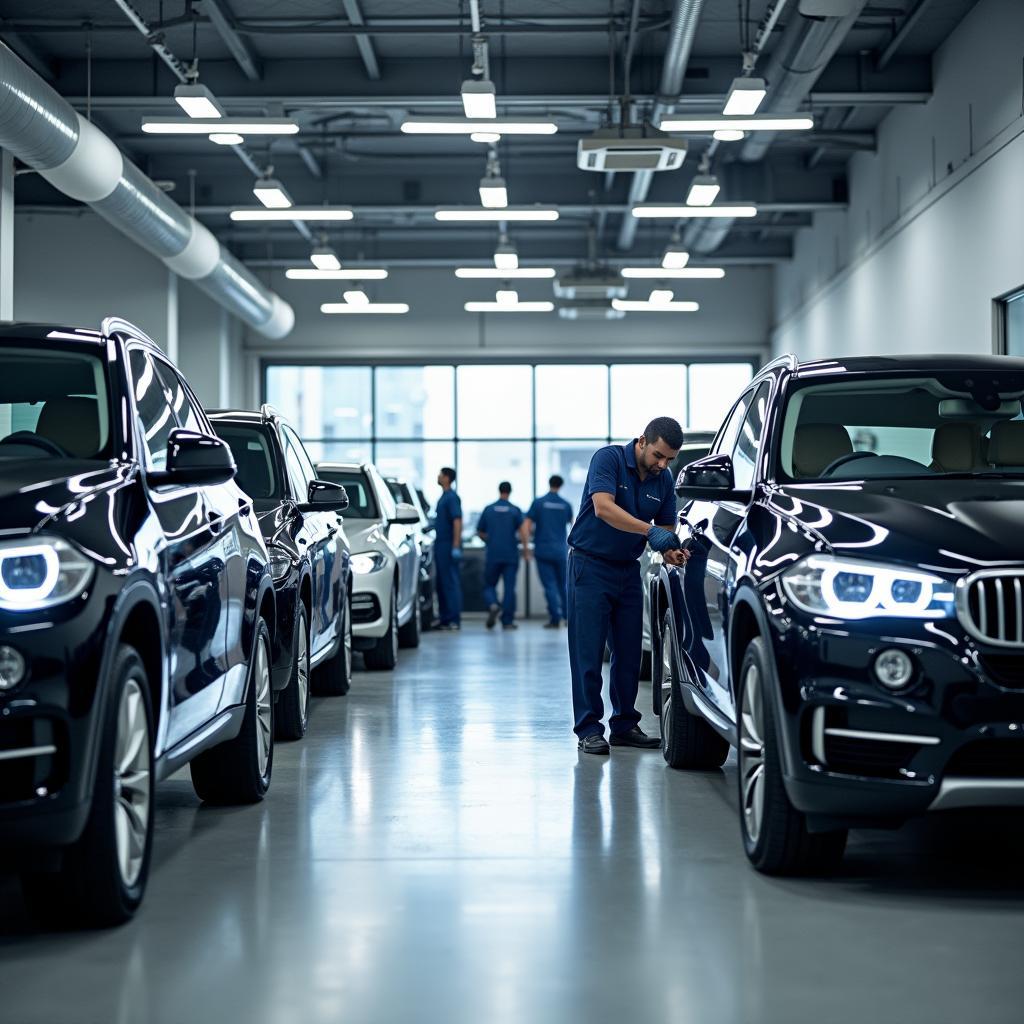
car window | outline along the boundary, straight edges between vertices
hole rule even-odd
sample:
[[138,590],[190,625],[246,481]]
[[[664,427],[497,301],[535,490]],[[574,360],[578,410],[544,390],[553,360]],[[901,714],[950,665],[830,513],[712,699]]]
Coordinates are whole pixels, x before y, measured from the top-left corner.
[[749,404],[746,415],[739,430],[732,454],[735,483],[735,487],[740,490],[749,490],[753,485],[758,454],[761,444],[770,390],[770,385],[766,382],[759,386]]
[[394,519],[397,515],[396,501],[382,476],[381,476],[372,465],[369,469],[369,473],[376,485],[376,490],[383,517],[390,519]]
[[265,429],[260,427],[252,427],[218,421],[216,425],[216,434],[230,446],[237,467],[236,480],[239,487],[253,499],[282,498],[282,490],[274,462],[270,440]]
[[302,463],[294,446],[286,434],[282,438],[286,472],[293,497],[300,502],[308,501],[309,481]]
[[717,441],[712,447],[711,454],[717,454],[730,453],[735,443],[736,436],[743,419],[752,394],[752,391],[743,395],[733,408]]
[[144,439],[148,468],[159,471],[166,469],[167,449],[170,434],[177,426],[169,395],[151,357],[143,348],[133,347],[128,350],[129,371],[136,407]]
[[376,519],[379,515],[377,504],[367,476],[361,470],[341,470],[319,469],[320,479],[341,484],[345,487],[349,500],[349,507],[343,514],[346,518],[361,519]]
[[308,493],[308,484],[317,478],[316,471],[312,462],[300,439],[291,427],[284,425],[282,430],[291,447],[300,466],[306,483],[306,490]]
[[160,360],[154,359],[154,363],[171,397],[171,403],[178,422],[182,428],[199,433],[209,434],[210,430],[205,420],[205,414],[198,411],[197,404],[180,375],[168,364]]

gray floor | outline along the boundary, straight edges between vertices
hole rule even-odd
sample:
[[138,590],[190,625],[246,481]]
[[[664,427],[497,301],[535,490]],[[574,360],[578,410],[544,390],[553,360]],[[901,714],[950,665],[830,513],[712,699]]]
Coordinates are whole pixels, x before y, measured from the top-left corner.
[[405,652],[395,675],[360,673],[348,698],[316,701],[306,742],[278,746],[272,791],[263,806],[224,811],[202,808],[180,774],[160,788],[154,867],[144,908],[132,925],[106,933],[41,934],[31,929],[12,879],[0,878],[0,1020],[5,1024],[146,1024],[377,1022],[696,1022],[998,1022],[1023,1020],[1024,835],[1020,815],[965,815],[921,822],[894,834],[856,834],[843,874],[833,881],[780,881],[759,877],[746,866],[737,836],[734,765],[721,773],[686,775],[666,769],[659,752],[615,751],[610,759],[578,757],[569,728],[565,639],[529,624],[517,633],[491,635],[472,622],[462,635],[426,634],[419,652]]

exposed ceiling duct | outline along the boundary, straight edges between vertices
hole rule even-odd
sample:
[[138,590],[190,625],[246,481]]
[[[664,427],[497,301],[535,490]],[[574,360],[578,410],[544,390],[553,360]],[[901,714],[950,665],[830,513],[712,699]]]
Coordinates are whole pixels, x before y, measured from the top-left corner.
[[[656,127],[663,116],[671,111],[682,90],[686,71],[704,0],[677,0],[672,16],[657,97],[650,116],[651,124]],[[654,171],[646,170],[635,173],[630,187],[629,202],[631,206],[645,201],[653,181]],[[620,227],[617,245],[620,250],[628,250],[632,248],[638,228],[638,220],[627,211]]]
[[0,145],[34,170],[63,194],[87,204],[118,230],[164,262],[174,273],[193,282],[220,305],[270,339],[286,337],[294,325],[293,308],[264,286],[218,242],[211,232],[177,205],[128,159],[104,133],[82,117],[52,88],[5,45],[0,42]]

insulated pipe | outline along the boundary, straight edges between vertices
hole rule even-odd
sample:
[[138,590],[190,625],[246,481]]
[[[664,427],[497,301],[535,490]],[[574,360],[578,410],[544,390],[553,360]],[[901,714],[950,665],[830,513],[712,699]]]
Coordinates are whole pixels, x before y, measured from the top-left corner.
[[214,238],[210,231],[179,207],[127,158],[105,134],[85,119],[5,45],[0,42],[0,144],[65,195],[89,205],[119,231],[164,262],[175,274],[190,280],[223,307],[269,338],[284,338],[294,325],[294,314],[290,306],[266,288]]
[[[682,90],[686,71],[704,0],[676,0],[669,31],[669,37],[664,58],[658,92],[650,117],[651,124],[656,127],[663,116],[672,110]],[[654,175],[653,171],[639,171],[634,173],[629,195],[629,205],[641,204],[647,197]],[[638,220],[628,212],[623,217],[617,243],[619,250],[628,250],[632,248],[638,228]]]

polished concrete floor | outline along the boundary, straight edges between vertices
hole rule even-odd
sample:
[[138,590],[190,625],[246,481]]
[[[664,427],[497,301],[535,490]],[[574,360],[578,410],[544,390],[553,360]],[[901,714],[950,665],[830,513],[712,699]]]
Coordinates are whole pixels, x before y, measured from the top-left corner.
[[349,697],[315,701],[307,740],[277,747],[272,791],[261,806],[227,810],[202,808],[183,774],[160,787],[154,865],[145,904],[131,925],[107,933],[40,933],[27,921],[14,880],[0,877],[0,1020],[5,1024],[319,1024],[327,1021],[522,1024],[649,1021],[694,1024],[781,1022],[1018,1022],[1024,1019],[1024,830],[1020,814],[961,815],[923,821],[894,834],[855,834],[842,875],[827,881],[780,881],[757,876],[744,862],[737,832],[734,764],[722,772],[689,775],[667,770],[658,751],[614,750],[610,759],[578,756],[570,733],[565,639],[531,624],[514,633],[489,634],[471,622],[461,635],[429,633],[393,674],[359,673]]

